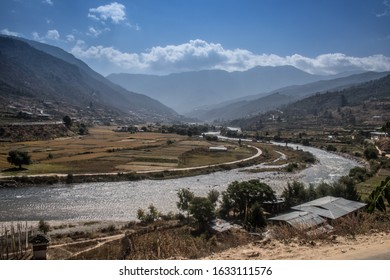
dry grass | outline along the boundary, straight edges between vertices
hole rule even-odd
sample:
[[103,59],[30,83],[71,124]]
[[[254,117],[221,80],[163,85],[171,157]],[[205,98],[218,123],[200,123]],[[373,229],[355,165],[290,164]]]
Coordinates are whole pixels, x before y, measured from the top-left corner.
[[[25,175],[54,173],[63,174],[119,172],[169,169],[181,166],[194,166],[214,164],[244,158],[251,155],[251,151],[245,148],[235,149],[238,145],[228,144],[232,148],[223,156],[206,153],[195,153],[214,144],[199,138],[191,138],[174,134],[146,133],[138,133],[134,134],[117,132],[112,131],[112,127],[96,127],[90,129],[90,135],[63,138],[45,141],[36,141],[13,143],[0,143],[0,169],[5,170],[11,167],[6,158],[9,151],[14,149],[28,151],[31,156],[33,164],[27,167],[29,169],[22,171],[2,172],[3,175]],[[190,155],[187,160],[187,164],[180,163],[184,155]]]
[[390,215],[383,213],[378,213],[370,214],[363,212],[361,212],[356,215],[352,215],[340,218],[332,222],[333,230],[331,233],[325,233],[307,234],[307,230],[296,228],[286,225],[274,226],[270,227],[274,238],[288,243],[292,240],[297,239],[305,242],[309,242],[319,240],[331,240],[336,236],[351,236],[353,237],[357,235],[370,233],[373,231],[377,232],[386,231],[390,231]]
[[213,253],[219,252],[230,248],[249,243],[255,239],[245,231],[237,230],[233,230],[228,232],[220,233],[213,235],[206,234],[200,235],[194,234],[194,229],[189,226],[183,226],[177,228],[165,230],[157,230],[129,238],[128,237],[105,244],[96,249],[88,251],[82,254],[77,255],[77,259],[102,259],[106,260],[113,259],[137,259],[141,260],[160,259],[195,259],[207,256]]

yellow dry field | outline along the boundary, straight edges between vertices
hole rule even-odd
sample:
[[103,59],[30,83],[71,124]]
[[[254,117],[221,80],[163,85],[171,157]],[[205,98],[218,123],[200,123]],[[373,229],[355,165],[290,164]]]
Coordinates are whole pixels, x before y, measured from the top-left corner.
[[[113,131],[113,127],[94,127],[89,130],[90,135],[56,139],[45,141],[36,141],[13,143],[0,143],[0,163],[1,175],[59,174],[96,173],[116,172],[162,170],[173,168],[205,165],[226,162],[251,156],[255,152],[246,148],[238,148],[237,144],[208,142],[201,138],[182,136],[174,134],[146,133],[137,133],[133,134]],[[23,166],[28,170],[20,171],[6,171],[12,167],[6,160],[9,150],[17,150],[28,151],[33,163],[28,166]],[[208,152],[208,146],[225,145],[230,150],[220,154]]]

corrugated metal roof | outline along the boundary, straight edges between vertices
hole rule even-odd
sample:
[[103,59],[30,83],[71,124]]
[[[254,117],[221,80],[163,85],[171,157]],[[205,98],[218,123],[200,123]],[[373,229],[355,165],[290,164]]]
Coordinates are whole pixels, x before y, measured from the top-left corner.
[[342,198],[338,198],[330,196],[325,197],[321,198],[296,206],[292,207],[292,209],[300,211],[304,211],[314,213],[320,216],[332,219],[336,219],[345,215],[346,215],[366,206],[366,204],[364,203],[349,200]]
[[274,217],[269,219],[269,220],[276,221],[282,221],[286,222],[292,226],[299,229],[306,229],[311,228],[320,224],[322,224],[326,222],[327,221],[319,216],[319,215],[312,213],[301,211],[294,211],[289,213]]

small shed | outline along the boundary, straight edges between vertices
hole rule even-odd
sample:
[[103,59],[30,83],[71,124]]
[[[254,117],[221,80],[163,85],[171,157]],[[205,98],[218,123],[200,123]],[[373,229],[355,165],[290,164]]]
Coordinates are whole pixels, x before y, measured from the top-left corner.
[[209,147],[209,151],[212,152],[224,152],[229,151],[227,150],[229,149],[224,146],[215,146],[213,147]]
[[46,260],[47,258],[47,248],[50,242],[50,238],[44,234],[37,234],[37,235],[33,237],[30,239],[30,243],[32,244],[33,255],[33,259],[36,260]]
[[325,225],[326,224],[326,220],[315,214],[307,212],[301,211],[294,211],[289,213],[277,216],[269,219],[270,221],[281,224],[286,223],[297,229],[302,230],[306,230],[313,229],[321,225]]

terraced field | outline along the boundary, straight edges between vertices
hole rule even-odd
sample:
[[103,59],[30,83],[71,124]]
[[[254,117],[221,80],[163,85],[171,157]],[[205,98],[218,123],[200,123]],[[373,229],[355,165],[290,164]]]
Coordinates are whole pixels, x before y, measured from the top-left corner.
[[[121,172],[159,170],[180,167],[190,167],[234,161],[249,157],[255,153],[252,149],[241,147],[235,143],[221,143],[209,142],[199,137],[190,137],[173,134],[147,133],[134,133],[114,132],[112,127],[96,127],[90,129],[90,135],[54,139],[54,140],[20,142],[16,143],[2,142],[0,146],[0,167],[2,175],[17,175],[46,174],[51,173],[64,174]],[[28,151],[31,156],[33,164],[25,166],[27,170],[20,171],[13,168],[6,160],[9,150],[19,150]],[[228,152],[209,152],[208,147],[222,144],[228,148]]]

